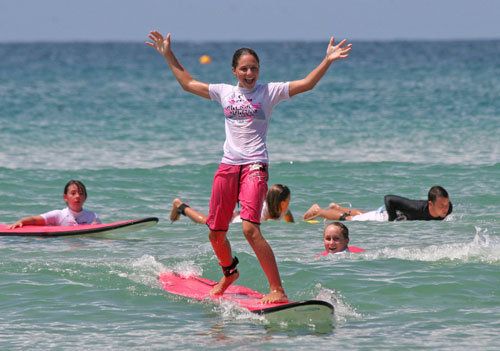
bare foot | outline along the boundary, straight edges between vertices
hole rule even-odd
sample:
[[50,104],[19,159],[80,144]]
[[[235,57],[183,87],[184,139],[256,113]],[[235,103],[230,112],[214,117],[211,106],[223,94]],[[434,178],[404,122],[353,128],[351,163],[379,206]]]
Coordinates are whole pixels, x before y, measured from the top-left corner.
[[283,289],[282,288],[280,289],[272,290],[269,294],[265,295],[261,300],[262,303],[273,303],[284,302],[288,302],[288,299]]
[[182,202],[179,198],[175,198],[172,203],[172,207],[170,215],[170,218],[171,222],[175,222],[176,221],[180,218],[180,214],[178,211],[179,206],[183,203]]
[[227,288],[235,281],[239,278],[239,273],[237,270],[236,272],[229,276],[230,277],[223,276],[219,282],[214,286],[210,292],[210,295],[213,296],[222,295]]
[[303,216],[303,219],[307,221],[315,218],[318,216],[320,209],[319,205],[317,204],[313,204],[306,212]]

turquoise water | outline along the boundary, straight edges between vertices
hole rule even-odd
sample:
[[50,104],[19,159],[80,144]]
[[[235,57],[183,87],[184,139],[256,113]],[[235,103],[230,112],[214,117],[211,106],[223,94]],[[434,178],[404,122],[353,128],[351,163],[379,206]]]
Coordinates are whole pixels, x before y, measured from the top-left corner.
[[[221,274],[208,241],[206,228],[184,219],[170,225],[168,215],[171,200],[178,195],[206,213],[212,176],[221,155],[225,127],[219,106],[181,91],[159,55],[142,43],[0,44],[0,222],[12,222],[21,217],[63,207],[62,191],[67,179],[83,180],[89,192],[86,208],[96,211],[104,221],[157,216],[160,224],[140,232],[109,236],[58,238],[0,237],[0,348],[13,350],[44,349],[162,350],[167,349],[317,350],[330,349],[466,349],[497,350],[500,346],[500,218],[500,41],[463,42],[355,42],[350,60],[335,63],[314,91],[278,105],[269,129],[270,183],[286,183],[292,190],[291,210],[298,220],[314,201],[324,206],[335,200],[363,209],[376,209],[388,193],[424,199],[429,187],[439,183],[449,191],[455,212],[444,222],[348,223],[352,244],[366,249],[366,253],[316,257],[322,250],[322,224],[266,222],[261,227],[275,252],[286,290],[291,299],[323,299],[336,306],[332,330],[276,325],[226,304],[196,303],[164,293],[155,277],[164,270],[189,271],[217,280]],[[233,50],[245,44],[254,47],[261,56],[263,82],[302,78],[321,60],[326,43],[177,43],[175,49],[181,61],[200,81],[233,82],[229,65]],[[235,223],[228,234],[241,263],[239,283],[265,292],[268,284],[252,251]],[[214,63],[202,67],[196,60],[203,54],[210,54]]]

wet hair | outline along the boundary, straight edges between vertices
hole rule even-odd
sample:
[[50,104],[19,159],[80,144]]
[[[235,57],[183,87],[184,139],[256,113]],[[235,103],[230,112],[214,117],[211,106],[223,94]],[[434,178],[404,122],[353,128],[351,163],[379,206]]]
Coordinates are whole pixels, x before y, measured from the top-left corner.
[[284,185],[280,184],[275,184],[270,187],[267,193],[266,197],[266,201],[269,215],[271,219],[278,219],[282,216],[281,209],[281,202],[285,201],[290,195],[290,191],[288,187]]
[[328,227],[333,226],[340,228],[340,231],[344,238],[344,239],[349,240],[349,231],[347,227],[342,223],[338,222],[331,222],[325,226],[323,234],[324,233],[325,233]]
[[432,203],[436,203],[435,202],[438,197],[449,198],[448,192],[442,187],[437,185],[432,187],[431,187],[428,193],[428,201],[431,201]]
[[259,58],[255,51],[252,49],[244,47],[244,48],[237,49],[233,55],[232,62],[232,68],[235,69],[238,65],[238,64],[240,57],[246,54],[249,54],[253,56],[256,60],[259,65],[260,63]]
[[76,185],[77,189],[86,197],[87,197],[87,193],[85,185],[80,181],[78,180],[71,180],[65,185],[64,190],[64,191],[65,196],[68,192],[69,187],[72,185]]

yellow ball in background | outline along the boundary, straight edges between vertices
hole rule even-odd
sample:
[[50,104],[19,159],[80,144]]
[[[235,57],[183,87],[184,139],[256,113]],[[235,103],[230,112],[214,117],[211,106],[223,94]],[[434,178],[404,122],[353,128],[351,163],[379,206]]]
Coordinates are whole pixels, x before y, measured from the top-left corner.
[[202,55],[201,57],[200,55],[199,62],[201,64],[210,64],[212,61],[211,57],[207,55]]

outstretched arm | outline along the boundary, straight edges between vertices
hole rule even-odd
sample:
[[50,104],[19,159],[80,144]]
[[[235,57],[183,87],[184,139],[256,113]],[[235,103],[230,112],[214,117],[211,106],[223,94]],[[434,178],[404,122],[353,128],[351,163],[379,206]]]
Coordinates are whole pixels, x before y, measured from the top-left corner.
[[324,75],[332,63],[337,60],[347,58],[352,47],[352,44],[345,44],[347,43],[346,39],[342,40],[338,45],[334,45],[334,38],[331,37],[327,48],[325,57],[320,64],[303,79],[290,82],[289,89],[289,93],[290,97],[313,89],[315,86]]
[[167,62],[169,67],[182,88],[186,91],[205,98],[210,99],[208,84],[195,80],[185,68],[179,62],[171,49],[171,36],[169,32],[164,39],[162,34],[157,31],[151,31],[148,36],[151,42],[146,42],[147,45],[154,48],[164,57]]
[[41,216],[32,216],[28,217],[24,217],[8,227],[8,229],[20,228],[24,226],[25,225],[31,225],[42,226],[46,224],[45,219]]

